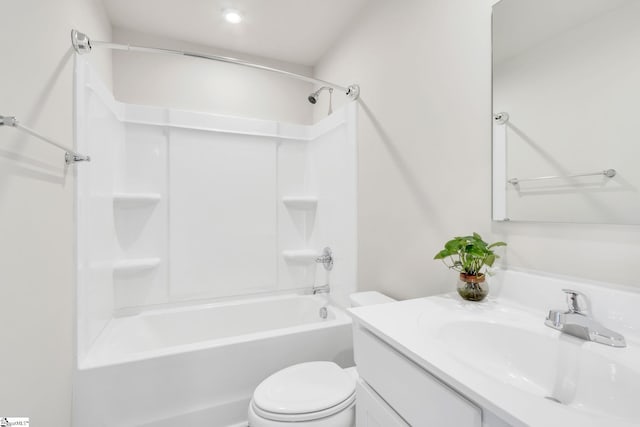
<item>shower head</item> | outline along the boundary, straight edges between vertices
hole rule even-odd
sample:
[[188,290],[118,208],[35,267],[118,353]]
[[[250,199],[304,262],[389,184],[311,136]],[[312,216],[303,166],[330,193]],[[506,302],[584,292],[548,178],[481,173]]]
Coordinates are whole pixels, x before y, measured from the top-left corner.
[[328,114],[330,115],[332,112],[332,97],[333,87],[323,86],[308,96],[308,100],[311,104],[315,104],[317,103],[320,92],[324,90],[328,90],[330,95],[329,102],[329,107]]
[[308,100],[311,104],[315,104],[317,103],[320,92],[324,90],[328,90],[330,94],[333,92],[333,88],[326,86],[324,86],[319,89],[308,96]]

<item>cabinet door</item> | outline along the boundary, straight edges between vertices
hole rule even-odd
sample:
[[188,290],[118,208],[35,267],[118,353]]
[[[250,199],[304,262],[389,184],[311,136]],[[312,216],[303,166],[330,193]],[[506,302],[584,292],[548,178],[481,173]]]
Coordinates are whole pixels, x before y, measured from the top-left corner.
[[409,427],[395,411],[390,407],[369,387],[361,380],[359,380],[356,387],[356,427]]
[[367,330],[361,327],[354,330],[354,347],[356,363],[361,378],[408,423],[414,427],[482,427],[482,413],[480,408],[446,385]]

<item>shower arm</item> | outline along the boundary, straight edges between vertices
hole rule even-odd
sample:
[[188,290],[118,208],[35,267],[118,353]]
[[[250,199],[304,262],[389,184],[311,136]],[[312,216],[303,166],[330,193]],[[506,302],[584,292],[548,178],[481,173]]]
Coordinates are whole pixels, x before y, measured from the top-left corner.
[[205,59],[240,65],[251,68],[277,73],[311,83],[327,86],[342,91],[347,96],[353,100],[359,99],[360,89],[356,83],[346,87],[329,82],[311,77],[291,72],[254,63],[231,57],[177,50],[170,49],[138,46],[101,41],[93,41],[85,34],[74,29],[71,32],[71,39],[74,50],[79,54],[85,54],[90,53],[93,47],[98,47],[115,50],[121,50],[125,51],[174,55]]

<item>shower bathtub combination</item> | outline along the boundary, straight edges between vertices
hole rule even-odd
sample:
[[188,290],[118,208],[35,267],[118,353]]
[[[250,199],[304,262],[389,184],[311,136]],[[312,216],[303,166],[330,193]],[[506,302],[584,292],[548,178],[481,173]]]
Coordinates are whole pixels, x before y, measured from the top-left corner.
[[[264,378],[289,365],[315,360],[331,360],[344,367],[353,366],[351,320],[343,310],[356,285],[356,158],[355,137],[357,105],[352,102],[311,126],[118,103],[88,63],[76,55],[75,76],[76,149],[92,159],[76,169],[77,265],[77,366],[74,379],[73,423],[78,426],[246,426],[248,404],[255,388]],[[335,264],[330,272],[316,262],[325,247],[331,247]],[[312,295],[312,288],[329,284],[331,293]]]

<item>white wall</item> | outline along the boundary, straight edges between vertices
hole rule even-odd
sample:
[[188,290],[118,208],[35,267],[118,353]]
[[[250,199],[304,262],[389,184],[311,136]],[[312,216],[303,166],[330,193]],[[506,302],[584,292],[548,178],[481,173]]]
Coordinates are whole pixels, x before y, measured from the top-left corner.
[[632,273],[640,253],[640,227],[578,225],[491,223],[491,6],[494,0],[408,0],[402,6],[381,0],[373,0],[347,35],[316,66],[315,77],[335,81],[354,81],[361,85],[362,93],[359,123],[358,183],[359,288],[379,290],[400,298],[414,297],[453,289],[456,276],[431,258],[449,237],[474,231],[508,241],[507,256],[503,259],[508,265],[625,284],[640,285]]
[[[303,124],[311,124],[313,107],[306,99],[313,89],[311,84],[282,75],[244,67],[237,65],[179,56],[136,53],[117,51],[113,55],[114,67],[114,95],[119,101],[137,104],[152,105],[235,116],[256,118]],[[207,47],[169,39],[151,36],[115,27],[113,37],[114,42],[228,56],[305,75],[311,75],[312,71],[309,67]]]
[[[15,130],[2,128],[0,132],[0,291],[0,338],[3,350],[0,360],[0,411],[3,416],[29,416],[33,425],[64,427],[70,426],[71,394],[71,375],[73,364],[74,262],[73,167],[66,172],[63,166],[63,153]],[[0,114],[16,116],[25,124],[71,147],[73,140],[72,105],[72,68],[73,58],[69,35],[71,28],[78,28],[100,38],[110,39],[111,29],[99,1],[63,0],[59,1],[25,0],[14,2],[3,2],[0,18],[0,38],[3,42],[2,52]],[[107,83],[111,81],[110,55],[95,54],[91,59],[100,70]]]
[[319,250],[330,246],[334,260],[333,269],[328,272],[318,263],[315,272],[315,285],[330,284],[331,297],[336,304],[343,307],[349,307],[349,295],[357,290],[357,159],[357,104],[350,103],[314,125],[314,129],[319,135],[310,142],[309,153],[309,170],[307,174],[307,183],[309,192],[317,197],[318,201],[311,233],[312,245]]
[[[636,52],[640,39],[640,2],[627,2],[618,8],[599,15],[584,23],[568,27],[562,32],[519,51],[494,65],[494,112],[506,111],[511,116],[507,125],[507,176],[523,178],[554,175],[563,176],[615,168],[617,175],[612,179],[601,176],[525,182],[517,186],[507,184],[507,216],[512,220],[638,224],[640,220],[640,169],[636,168],[640,147],[634,142],[640,135],[637,124],[637,96],[640,92],[640,82],[637,78],[640,60]],[[530,20],[530,15],[514,16],[512,9],[498,10],[495,16],[501,22],[515,19],[519,22]],[[538,4],[542,9],[549,11],[556,7],[557,2],[550,0],[550,5]],[[500,38],[509,38],[510,34],[500,34]]]
[[226,297],[272,290],[277,287],[277,187],[277,139],[269,137],[185,129],[171,129],[169,156],[170,167],[169,202],[170,279],[171,299],[178,300],[212,297]]

